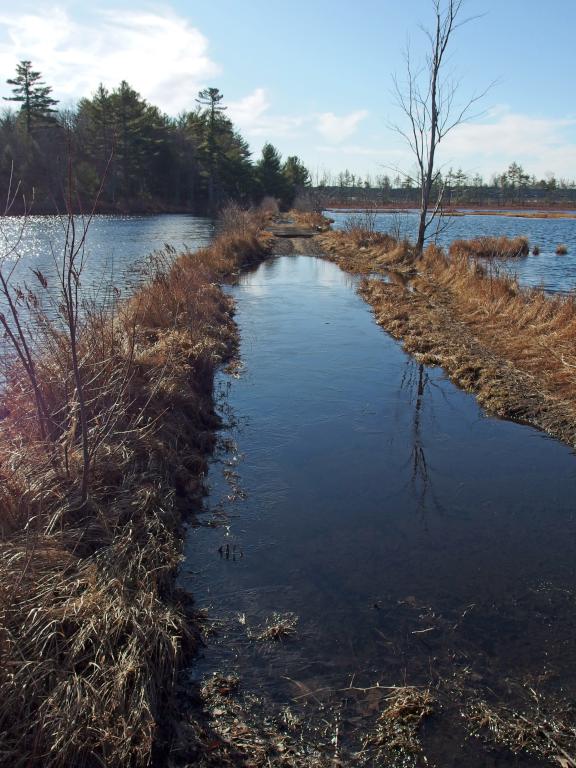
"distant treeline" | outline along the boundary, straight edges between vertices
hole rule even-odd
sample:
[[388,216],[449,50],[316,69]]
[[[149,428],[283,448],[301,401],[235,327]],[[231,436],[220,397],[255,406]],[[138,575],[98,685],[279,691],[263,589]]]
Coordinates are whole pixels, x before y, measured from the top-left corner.
[[[445,206],[473,205],[508,206],[553,205],[558,206],[576,206],[576,181],[558,178],[549,173],[543,180],[527,173],[518,163],[512,163],[507,170],[500,174],[494,174],[488,183],[478,174],[471,176],[461,170],[438,174],[432,199],[436,199],[442,190]],[[323,207],[348,204],[407,205],[418,207],[420,203],[420,188],[416,180],[407,175],[391,177],[386,175],[360,177],[347,170],[334,176],[325,174],[315,180],[314,195],[323,199]]]
[[309,173],[298,157],[292,156],[283,161],[277,149],[269,143],[265,145],[259,158],[254,162],[247,142],[226,115],[221,93],[215,87],[200,91],[190,110],[173,119],[143,99],[125,80],[111,92],[101,85],[91,97],[81,99],[75,109],[59,110],[51,92],[29,61],[22,61],[17,68],[16,77],[7,81],[12,87],[12,95],[4,100],[20,105],[17,110],[8,107],[0,117],[0,194],[5,196],[11,185],[13,193],[20,184],[12,212],[20,212],[24,195],[36,213],[63,210],[71,186],[74,207],[86,209],[99,194],[99,209],[103,211],[138,212],[166,210],[196,212],[213,212],[228,200],[255,204],[268,195],[289,206],[297,192],[311,183]]

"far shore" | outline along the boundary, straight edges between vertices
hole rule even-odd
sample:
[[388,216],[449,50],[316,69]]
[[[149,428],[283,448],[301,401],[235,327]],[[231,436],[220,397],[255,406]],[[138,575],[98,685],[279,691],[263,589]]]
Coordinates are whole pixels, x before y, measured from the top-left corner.
[[[550,205],[533,209],[525,206],[517,208],[513,206],[499,207],[484,206],[480,209],[463,207],[455,207],[444,210],[444,216],[497,216],[521,218],[554,219],[576,219],[576,210],[570,209],[561,209],[557,206]],[[403,206],[395,204],[386,204],[375,206],[368,206],[359,202],[342,204],[336,203],[326,207],[326,211],[358,211],[367,210],[385,213],[419,213],[419,208],[412,206]]]

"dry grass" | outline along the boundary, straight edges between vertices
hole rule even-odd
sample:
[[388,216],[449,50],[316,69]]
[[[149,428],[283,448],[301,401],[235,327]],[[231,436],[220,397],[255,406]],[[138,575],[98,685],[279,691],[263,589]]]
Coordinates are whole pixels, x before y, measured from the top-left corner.
[[352,228],[348,231],[330,231],[317,237],[318,242],[322,248],[325,258],[335,262],[344,270],[359,274],[370,274],[375,272],[392,270],[398,273],[410,273],[414,271],[415,259],[414,251],[410,244],[407,240],[400,240],[386,233],[370,232],[364,229]]
[[287,639],[295,634],[298,621],[298,617],[290,613],[281,614],[275,613],[267,619],[263,627],[252,635],[253,638],[260,641],[265,641],[269,640],[276,641]]
[[148,766],[159,743],[159,722],[169,718],[172,686],[181,655],[195,644],[186,609],[174,589],[174,575],[180,559],[182,510],[199,501],[206,453],[211,448],[216,420],[212,406],[213,373],[235,342],[230,303],[217,285],[219,278],[267,255],[271,240],[254,228],[240,234],[224,234],[209,248],[176,258],[174,253],[155,254],[148,266],[148,281],[130,301],[87,315],[79,341],[92,435],[99,435],[91,465],[90,494],[86,504],[80,503],[79,489],[81,460],[68,349],[64,338],[48,324],[42,333],[37,369],[54,432],[48,445],[39,439],[33,401],[23,373],[15,361],[9,361],[3,404],[7,415],[0,423],[0,649],[0,762],[15,766]]
[[421,745],[417,734],[424,719],[433,714],[435,701],[429,689],[423,689],[410,686],[402,686],[392,689],[385,701],[387,705],[379,717],[374,731],[367,738],[364,743],[364,749],[376,750],[379,756],[390,755],[390,753],[398,752],[404,755],[413,755],[421,752]]
[[303,227],[310,227],[320,232],[328,231],[332,220],[327,218],[318,212],[292,210],[290,213],[290,217],[294,222],[296,224]]
[[497,415],[530,423],[571,444],[576,444],[576,352],[573,341],[576,330],[576,299],[571,296],[550,296],[539,290],[519,288],[515,280],[506,276],[494,276],[481,265],[462,256],[448,257],[439,249],[431,245],[425,253],[418,273],[410,283],[411,292],[402,285],[383,284],[380,280],[364,281],[362,294],[374,307],[377,321],[396,337],[403,340],[405,347],[419,362],[442,365],[454,381],[465,389],[475,392],[481,405]]
[[490,705],[485,701],[479,700],[472,703],[465,714],[473,735],[482,737],[491,742],[505,747],[515,754],[522,753],[529,753],[543,760],[552,761],[563,768],[576,768],[576,726],[573,715],[561,717],[558,713],[546,713],[536,706],[534,712],[521,712],[501,706]]
[[496,237],[489,237],[485,236],[467,240],[456,240],[451,243],[449,252],[451,256],[462,256],[480,258],[514,258],[529,255],[529,241],[524,237],[509,238],[504,236]]

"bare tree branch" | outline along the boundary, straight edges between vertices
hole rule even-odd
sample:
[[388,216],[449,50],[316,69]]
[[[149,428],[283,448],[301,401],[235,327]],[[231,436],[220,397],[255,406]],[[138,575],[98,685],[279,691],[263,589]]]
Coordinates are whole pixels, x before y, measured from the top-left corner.
[[[415,158],[418,171],[418,185],[420,189],[420,216],[416,252],[421,255],[429,228],[434,220],[441,215],[445,184],[439,185],[440,174],[436,166],[436,153],[439,145],[449,132],[472,116],[472,109],[486,94],[493,84],[480,93],[475,94],[458,106],[456,99],[460,82],[445,75],[446,53],[454,32],[479,16],[460,18],[464,0],[433,0],[434,22],[432,29],[422,28],[429,45],[424,67],[416,70],[408,47],[405,54],[406,81],[402,86],[396,76],[392,77],[397,104],[406,119],[407,127],[393,126],[394,130],[405,140]],[[436,194],[436,201],[431,199]]]

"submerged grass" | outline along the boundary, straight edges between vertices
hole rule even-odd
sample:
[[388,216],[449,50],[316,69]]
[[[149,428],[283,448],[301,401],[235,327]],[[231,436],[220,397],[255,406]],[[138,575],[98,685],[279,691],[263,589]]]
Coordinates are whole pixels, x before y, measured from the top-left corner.
[[431,692],[427,687],[423,689],[412,686],[401,686],[392,689],[385,701],[386,705],[379,717],[376,726],[366,739],[364,743],[364,748],[375,752],[380,759],[387,757],[389,761],[394,753],[399,753],[404,756],[415,755],[421,752],[422,748],[418,736],[418,732],[424,720],[434,713],[435,700]]
[[224,232],[211,247],[178,256],[168,250],[149,259],[146,282],[131,299],[106,312],[94,312],[83,325],[79,345],[91,432],[94,436],[88,500],[82,503],[79,491],[82,464],[74,386],[70,386],[70,351],[63,337],[44,322],[36,369],[46,406],[57,432],[49,444],[39,436],[30,386],[16,360],[7,365],[0,438],[0,763],[15,766],[149,766],[170,734],[162,729],[172,711],[172,689],[181,657],[197,642],[190,610],[174,588],[174,576],[181,556],[182,514],[199,501],[206,454],[213,445],[216,420],[212,405],[213,373],[236,344],[231,304],[218,285],[219,279],[268,256],[271,240],[255,222],[240,233]]

